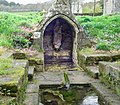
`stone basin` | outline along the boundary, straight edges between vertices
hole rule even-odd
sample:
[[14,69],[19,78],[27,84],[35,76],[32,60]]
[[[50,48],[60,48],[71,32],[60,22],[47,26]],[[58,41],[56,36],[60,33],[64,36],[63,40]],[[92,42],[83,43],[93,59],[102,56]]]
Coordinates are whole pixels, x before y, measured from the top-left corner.
[[90,85],[84,84],[86,85],[71,85],[69,89],[69,90],[65,88],[67,87],[62,86],[64,87],[57,85],[40,85],[39,100],[39,105],[105,105],[102,103],[103,104],[99,104],[102,102],[99,102],[99,98],[95,92],[93,90]]

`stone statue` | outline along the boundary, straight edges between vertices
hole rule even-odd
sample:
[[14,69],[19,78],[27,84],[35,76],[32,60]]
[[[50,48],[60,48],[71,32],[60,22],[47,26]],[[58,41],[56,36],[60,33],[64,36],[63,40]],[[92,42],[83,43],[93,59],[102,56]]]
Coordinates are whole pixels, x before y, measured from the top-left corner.
[[62,25],[61,25],[59,20],[56,20],[56,23],[54,27],[54,32],[53,45],[54,49],[58,51],[58,49],[59,51],[61,46],[62,42],[61,44],[62,40]]

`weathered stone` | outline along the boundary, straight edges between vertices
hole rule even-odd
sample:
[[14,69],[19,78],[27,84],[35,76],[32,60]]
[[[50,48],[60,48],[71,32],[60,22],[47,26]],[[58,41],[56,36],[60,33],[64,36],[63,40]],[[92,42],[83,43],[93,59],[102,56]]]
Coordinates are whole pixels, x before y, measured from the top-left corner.
[[77,55],[80,57],[78,58],[79,60],[80,67],[81,66],[85,67],[85,65],[88,66],[86,65],[90,66],[88,65],[94,65],[99,63],[99,61],[112,61],[111,55],[107,54],[88,54],[90,55],[87,54],[85,55]]
[[35,67],[34,66],[30,66],[28,72],[28,79],[29,81],[33,79],[34,71]]
[[25,53],[16,52],[14,53],[13,54],[13,58],[16,59],[26,59],[27,57]]
[[15,97],[4,96],[0,95],[0,105],[10,105],[15,103]]
[[36,84],[36,83],[32,83],[27,85],[26,93],[38,93],[39,91],[39,85]]
[[29,62],[26,60],[14,60],[13,63],[13,68],[18,67],[22,67],[26,69],[27,72],[29,67]]
[[0,58],[8,58],[12,57],[13,53],[11,52],[7,52],[3,54],[0,56]]
[[103,105],[119,105],[120,101],[120,98],[109,89],[107,89],[107,87],[99,82],[97,83],[92,83],[91,85],[92,87],[95,91],[99,97],[99,100],[103,103],[105,104]]
[[44,70],[44,69],[43,65],[36,65],[35,67],[35,71],[39,72],[43,72]]
[[38,93],[29,93],[31,94],[26,94],[25,99],[23,103],[23,105],[38,105],[38,96],[39,98]]
[[99,77],[99,70],[98,66],[87,66],[86,69],[88,73],[89,75],[90,73],[90,76],[96,79],[100,78]]
[[120,64],[118,64],[115,62],[116,63],[112,62],[100,62],[99,65],[99,69],[101,74],[104,75],[108,75],[112,77],[110,78],[113,78],[115,80],[120,80]]
[[15,60],[17,61],[13,61],[13,65],[12,68],[7,69],[12,73],[5,74],[4,76],[4,74],[0,76],[0,86],[1,90],[0,90],[3,94],[7,96],[8,94],[8,96],[12,96],[16,97],[16,102],[20,104],[22,104],[23,100],[26,87],[27,83],[27,79],[28,81],[27,76],[28,78],[27,74],[28,76],[27,70],[28,72],[28,68],[29,64],[28,66],[28,61],[24,60]]
[[120,54],[112,54],[111,57],[112,57],[112,61],[116,61],[120,59]]
[[116,92],[116,94],[120,96],[120,64],[119,64],[115,62],[100,62],[99,64],[99,68],[101,76],[101,81],[105,83],[105,84]]

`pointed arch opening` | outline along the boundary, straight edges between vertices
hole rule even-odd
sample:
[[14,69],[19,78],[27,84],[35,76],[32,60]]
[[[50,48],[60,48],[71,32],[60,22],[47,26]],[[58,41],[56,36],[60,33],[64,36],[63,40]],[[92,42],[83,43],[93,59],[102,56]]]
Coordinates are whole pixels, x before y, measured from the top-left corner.
[[43,37],[43,41],[44,55],[44,63],[47,64],[60,64],[64,63],[71,64],[73,63],[73,47],[75,35],[75,30],[73,26],[65,19],[60,17],[56,18],[49,23],[46,27],[44,31]]

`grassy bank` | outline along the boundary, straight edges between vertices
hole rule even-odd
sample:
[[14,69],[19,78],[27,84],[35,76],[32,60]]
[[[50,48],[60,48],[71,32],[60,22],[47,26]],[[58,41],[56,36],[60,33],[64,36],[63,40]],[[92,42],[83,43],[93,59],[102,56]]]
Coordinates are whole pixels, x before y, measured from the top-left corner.
[[32,13],[28,12],[24,12],[20,13],[21,12],[15,13],[10,13],[4,12],[0,12],[0,46],[13,47],[13,40],[16,38],[26,42],[28,40],[26,40],[23,38],[22,38],[21,34],[23,33],[22,28],[22,27],[30,29],[34,28],[34,26],[33,28],[34,24],[36,24],[42,19],[43,15],[41,12],[32,12],[34,13],[30,12]]
[[[94,17],[90,16],[76,16],[76,18],[80,24],[86,31],[87,34],[92,38],[96,40],[97,46],[96,44],[96,49],[103,50],[120,50],[120,14],[116,14],[118,15],[106,16],[98,16]],[[0,46],[13,47],[13,41],[17,36],[17,39],[26,43],[28,41],[22,37],[23,32],[24,33],[22,29],[25,28],[26,28],[31,31],[31,29],[34,29],[34,25],[36,24],[43,19],[43,12],[16,12],[12,13],[0,12]]]
[[86,32],[90,37],[94,38],[97,42],[96,49],[105,50],[111,50],[115,49],[116,50],[120,50],[120,14],[116,14],[118,15],[106,16],[98,16],[94,17],[88,16],[82,16],[84,17],[77,16],[76,18],[86,31]]

